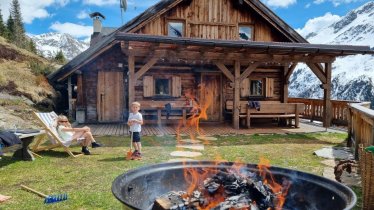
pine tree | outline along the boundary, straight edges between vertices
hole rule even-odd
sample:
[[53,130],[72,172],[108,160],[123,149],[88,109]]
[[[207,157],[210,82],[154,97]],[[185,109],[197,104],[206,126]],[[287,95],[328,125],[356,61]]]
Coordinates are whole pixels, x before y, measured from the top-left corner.
[[28,47],[27,48],[29,51],[34,53],[37,54],[37,51],[36,46],[33,40],[30,38],[28,42]]
[[54,60],[60,64],[64,64],[66,61],[65,57],[61,49],[56,55],[54,59]]
[[14,36],[15,38],[14,33],[15,33],[14,30],[14,21],[12,16],[10,15],[12,14],[10,14],[7,21],[7,37],[12,43],[14,40]]
[[13,43],[21,47],[26,48],[27,44],[25,37],[25,31],[23,23],[22,16],[20,9],[20,5],[18,1],[19,0],[12,0],[11,6],[10,13],[12,17],[14,22],[13,29],[13,33],[14,38],[13,39]]
[[3,20],[3,15],[2,17],[1,8],[0,11],[0,36],[5,37],[3,38],[7,38],[7,29],[5,24]]

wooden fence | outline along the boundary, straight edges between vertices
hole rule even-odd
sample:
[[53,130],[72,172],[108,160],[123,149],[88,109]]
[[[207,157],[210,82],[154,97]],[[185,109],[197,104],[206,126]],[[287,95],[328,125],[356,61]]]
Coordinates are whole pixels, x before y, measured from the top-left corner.
[[348,104],[348,145],[355,147],[355,157],[359,162],[359,166],[362,182],[363,205],[363,209],[368,210],[374,209],[374,153],[365,152],[364,148],[374,145],[374,110],[369,109],[370,103],[360,103],[358,104]]
[[[304,103],[305,105],[305,109],[302,118],[309,119],[312,123],[314,120],[319,121],[323,121],[323,115],[324,117],[323,108],[324,108],[322,99],[316,99],[294,98],[290,98],[289,97],[288,102],[293,103]],[[332,108],[332,115],[331,124],[338,125],[342,125],[347,126],[348,124],[348,104],[351,103],[359,103],[357,102],[349,101],[335,100],[331,100]]]

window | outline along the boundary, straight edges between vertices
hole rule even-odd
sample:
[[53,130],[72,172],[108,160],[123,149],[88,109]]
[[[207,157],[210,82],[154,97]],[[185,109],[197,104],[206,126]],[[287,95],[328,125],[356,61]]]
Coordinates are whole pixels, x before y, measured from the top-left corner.
[[240,26],[239,24],[239,39],[242,40],[252,41],[253,39],[253,35],[252,37],[253,31],[253,27],[251,26],[246,25],[248,26],[240,25],[242,26]]
[[170,84],[169,79],[155,79],[155,95],[170,95]]
[[173,97],[181,97],[181,92],[182,88],[181,84],[181,77],[179,76],[161,77],[163,78],[151,76],[150,75],[148,76],[144,76],[143,79],[143,96],[146,97],[158,97],[162,98]]
[[250,80],[250,96],[263,96],[263,81],[261,80]]
[[184,35],[184,23],[180,21],[169,21],[168,24],[168,33],[167,35],[171,37],[183,37]]

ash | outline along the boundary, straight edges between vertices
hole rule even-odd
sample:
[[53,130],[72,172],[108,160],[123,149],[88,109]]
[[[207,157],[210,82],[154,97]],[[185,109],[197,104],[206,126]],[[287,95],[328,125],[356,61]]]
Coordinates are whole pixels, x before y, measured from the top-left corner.
[[183,191],[176,192],[172,191],[161,196],[156,199],[153,206],[152,210],[163,210],[167,209],[174,210],[192,210],[205,209],[220,210],[243,209],[258,210],[275,209],[276,201],[276,194],[281,193],[279,192],[273,193],[269,186],[263,183],[261,177],[255,173],[247,172],[245,175],[234,172],[227,169],[222,169],[210,178],[205,179],[202,186],[200,186],[191,193],[189,195],[187,192]]

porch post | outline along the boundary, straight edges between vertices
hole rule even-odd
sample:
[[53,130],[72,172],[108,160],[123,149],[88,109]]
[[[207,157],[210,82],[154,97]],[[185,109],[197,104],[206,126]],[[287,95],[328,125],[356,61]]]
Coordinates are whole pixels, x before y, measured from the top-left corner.
[[72,104],[72,85],[71,76],[69,76],[68,79],[68,115],[71,119],[72,115],[72,110],[73,112],[72,107],[73,109]]
[[128,70],[129,68],[128,83],[129,86],[128,91],[129,95],[129,99],[128,104],[129,102],[129,108],[131,107],[131,103],[134,102],[135,98],[135,82],[136,84],[135,77],[135,57],[133,55],[129,55],[128,58]]
[[331,77],[332,63],[325,63],[325,69],[326,83],[324,86],[324,119],[323,126],[326,127],[326,128],[331,126],[332,113],[331,96]]
[[287,76],[288,70],[289,72],[288,65],[285,65],[283,68],[283,96],[282,94],[281,99],[282,103],[287,103],[288,99],[288,84],[289,82]]
[[233,123],[234,129],[239,129],[239,122],[240,98],[240,63],[239,61],[235,61],[234,69],[235,73],[234,86],[234,97],[233,116]]

